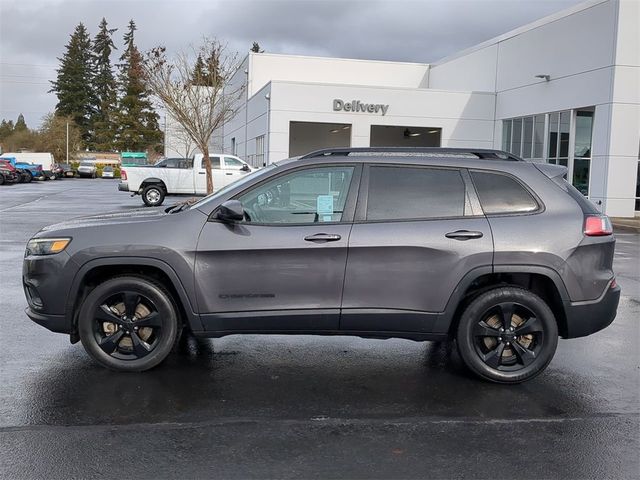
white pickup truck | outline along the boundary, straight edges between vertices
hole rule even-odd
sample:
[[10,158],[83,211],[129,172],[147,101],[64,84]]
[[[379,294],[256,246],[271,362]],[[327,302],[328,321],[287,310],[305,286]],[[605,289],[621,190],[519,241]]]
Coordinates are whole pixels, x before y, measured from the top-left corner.
[[[166,158],[151,166],[132,166],[121,169],[121,180],[118,186],[118,190],[141,195],[144,203],[148,206],[158,206],[162,204],[166,195],[206,195],[206,174],[203,154],[196,154],[193,159],[183,158]],[[235,181],[253,170],[249,165],[236,156],[223,154],[210,154],[214,191],[219,189]]]

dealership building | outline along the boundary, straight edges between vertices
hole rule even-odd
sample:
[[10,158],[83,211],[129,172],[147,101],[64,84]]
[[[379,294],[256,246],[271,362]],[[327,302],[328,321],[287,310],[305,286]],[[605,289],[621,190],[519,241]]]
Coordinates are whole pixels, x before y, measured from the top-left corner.
[[[633,0],[592,0],[539,20],[431,64],[425,64],[250,53],[232,79],[231,89],[245,84],[245,95],[237,115],[217,132],[211,148],[238,155],[257,167],[324,147],[413,146],[435,146],[503,149],[534,161],[561,164],[568,168],[568,179],[610,216],[632,216],[640,209],[639,172],[640,146],[640,2]],[[168,133],[166,155],[182,155]]]

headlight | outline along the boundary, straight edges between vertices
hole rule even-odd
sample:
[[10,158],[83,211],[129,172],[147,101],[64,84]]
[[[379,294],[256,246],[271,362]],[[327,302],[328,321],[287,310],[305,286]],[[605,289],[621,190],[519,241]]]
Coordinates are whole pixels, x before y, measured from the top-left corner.
[[62,252],[68,245],[71,241],[71,238],[35,238],[28,241],[25,256],[34,255],[50,255]]

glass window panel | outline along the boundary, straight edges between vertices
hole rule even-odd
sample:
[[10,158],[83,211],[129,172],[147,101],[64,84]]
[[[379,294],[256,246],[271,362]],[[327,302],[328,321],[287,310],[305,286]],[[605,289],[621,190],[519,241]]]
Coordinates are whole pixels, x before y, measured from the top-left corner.
[[[221,161],[220,157],[215,157],[211,156],[209,157],[211,164],[211,168],[214,169],[221,169]],[[201,162],[201,168],[205,169],[205,159],[203,158]]]
[[511,152],[517,155],[521,155],[522,131],[522,118],[518,118],[513,120],[513,124],[512,143]]
[[576,189],[580,191],[583,195],[587,196],[589,193],[589,183],[590,161],[589,159],[581,158],[575,158],[574,161],[574,167],[573,184]]
[[345,203],[353,172],[353,167],[325,167],[305,169],[281,176],[264,184],[254,188],[238,197],[248,214],[247,222],[272,224],[279,223],[308,223],[337,222],[341,221]]
[[544,140],[545,120],[545,115],[536,115],[534,122],[534,144],[533,157],[538,159],[543,158],[543,144]]
[[594,111],[578,111],[576,115],[576,122],[575,157],[591,158],[591,153],[592,129]]
[[512,120],[503,120],[503,125],[502,146],[503,151],[510,151],[511,141],[511,134]]
[[549,113],[549,125],[548,148],[548,159],[557,158],[558,127],[558,121],[559,113]]
[[569,149],[569,141],[570,119],[570,111],[563,111],[560,115],[560,119],[559,130],[560,134],[559,149],[559,153],[558,157],[564,158],[568,157]]
[[528,191],[516,181],[510,177],[500,174],[486,172],[472,171],[471,174],[483,209],[485,214],[519,213],[535,211],[538,207],[537,203]]
[[414,219],[463,216],[465,204],[465,184],[459,171],[455,170],[403,167],[371,167],[370,174],[366,216],[367,220],[387,220]]
[[524,125],[523,132],[523,147],[522,154],[523,158],[531,158],[532,150],[533,128],[533,117],[526,117],[523,119]]

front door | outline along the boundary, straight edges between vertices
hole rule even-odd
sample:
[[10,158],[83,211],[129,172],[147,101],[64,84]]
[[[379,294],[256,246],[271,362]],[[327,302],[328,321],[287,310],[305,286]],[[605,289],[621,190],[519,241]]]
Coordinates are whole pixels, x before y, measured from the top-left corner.
[[356,331],[385,331],[434,333],[439,312],[443,312],[452,293],[465,274],[476,267],[491,266],[493,250],[492,237],[488,222],[468,195],[466,187],[471,185],[466,171],[450,168],[436,168],[398,165],[388,166],[381,165],[368,167],[363,176],[363,198],[359,200],[355,223],[350,238],[344,291],[341,329]]
[[[213,190],[216,191],[225,186],[229,183],[222,170],[221,157],[219,156],[210,156],[212,172]],[[205,161],[204,156],[201,160],[197,160],[200,157],[197,157],[193,168],[197,170],[195,182],[196,182],[196,194],[206,195],[207,191]]]
[[243,176],[249,171],[243,170],[246,164],[238,159],[233,157],[227,156],[223,156],[224,166],[224,172],[226,184],[229,184],[234,182]]
[[353,164],[321,167],[309,167],[286,172],[249,189],[236,197],[244,206],[246,213],[245,221],[232,224],[210,221],[203,228],[198,243],[195,274],[199,309],[206,329],[217,331],[305,331],[336,331],[339,327],[339,316],[349,236],[355,203],[358,169]]

